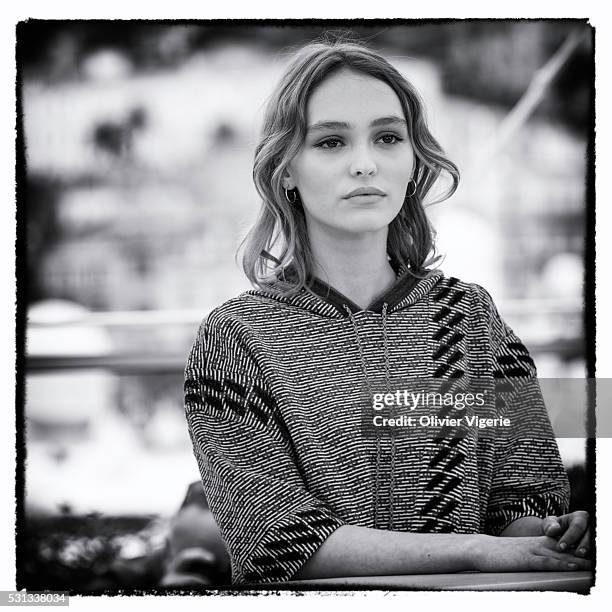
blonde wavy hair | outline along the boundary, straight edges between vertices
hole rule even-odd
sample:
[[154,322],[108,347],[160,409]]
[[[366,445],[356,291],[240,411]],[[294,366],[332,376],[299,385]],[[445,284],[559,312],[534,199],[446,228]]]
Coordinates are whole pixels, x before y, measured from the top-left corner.
[[[257,219],[240,244],[236,256],[243,249],[241,266],[253,286],[264,291],[290,295],[309,287],[312,277],[313,259],[308,237],[305,214],[300,199],[292,205],[286,200],[282,183],[285,170],[304,142],[307,128],[306,111],[308,100],[314,89],[332,74],[344,68],[376,78],[388,84],[398,96],[408,127],[408,135],[416,157],[413,178],[416,183],[416,192],[406,198],[400,211],[389,225],[386,253],[400,265],[407,265],[414,276],[423,276],[427,267],[439,260],[434,245],[435,233],[426,215],[423,203],[426,196],[442,173],[446,172],[452,180],[450,187],[436,202],[444,201],[456,191],[459,180],[459,172],[455,164],[446,158],[442,149],[427,127],[420,96],[411,83],[380,54],[361,43],[339,39],[316,41],[301,48],[286,70],[267,103],[260,140],[255,149],[253,179],[262,203]],[[271,253],[276,247],[279,253],[275,256]]]

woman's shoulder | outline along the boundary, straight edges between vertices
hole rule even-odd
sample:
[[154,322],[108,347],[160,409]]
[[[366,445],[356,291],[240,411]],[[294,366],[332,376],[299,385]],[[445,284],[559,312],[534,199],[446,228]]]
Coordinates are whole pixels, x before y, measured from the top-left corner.
[[430,278],[435,279],[435,283],[431,286],[431,293],[434,299],[439,299],[448,298],[452,301],[458,302],[465,297],[469,297],[472,305],[480,306],[490,311],[496,311],[495,301],[490,292],[481,284],[452,275],[445,274],[441,269],[430,270],[428,275]]
[[228,332],[243,329],[251,329],[266,321],[269,323],[273,317],[283,306],[287,306],[292,301],[281,296],[254,289],[249,289],[223,302],[209,311],[201,320],[200,328],[217,329]]
[[231,321],[242,321],[247,322],[258,314],[259,306],[258,302],[249,295],[251,291],[245,291],[215,306],[204,315],[201,321],[201,325],[210,326],[218,326]]
[[248,290],[214,307],[201,318],[192,344],[190,361],[196,361],[200,363],[204,361],[204,354],[208,354],[208,360],[211,354],[218,354],[230,353],[237,358],[244,352],[248,352],[248,347],[251,342],[251,331],[255,320],[263,315],[257,312],[257,303],[248,296]]

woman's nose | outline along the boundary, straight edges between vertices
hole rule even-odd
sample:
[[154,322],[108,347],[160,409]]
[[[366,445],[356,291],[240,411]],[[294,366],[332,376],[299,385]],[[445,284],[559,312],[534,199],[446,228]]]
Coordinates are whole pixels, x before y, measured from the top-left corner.
[[377,171],[377,166],[371,151],[368,146],[357,147],[354,153],[353,160],[352,158],[350,171],[352,176],[375,175]]

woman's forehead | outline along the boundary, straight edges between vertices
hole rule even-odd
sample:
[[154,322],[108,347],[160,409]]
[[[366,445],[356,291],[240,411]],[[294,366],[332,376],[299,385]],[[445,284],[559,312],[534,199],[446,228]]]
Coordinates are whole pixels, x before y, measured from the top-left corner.
[[308,100],[307,109],[308,125],[329,121],[341,121],[349,123],[369,122],[377,118],[387,116],[396,116],[403,117],[403,111],[399,98],[395,92],[387,83],[371,76],[346,70],[343,70],[328,77],[315,89]]

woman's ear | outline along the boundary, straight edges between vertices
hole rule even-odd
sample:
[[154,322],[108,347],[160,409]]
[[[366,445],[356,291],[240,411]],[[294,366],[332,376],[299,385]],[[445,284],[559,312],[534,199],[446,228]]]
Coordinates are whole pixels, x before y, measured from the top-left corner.
[[295,183],[293,180],[291,171],[289,167],[286,167],[283,173],[282,178],[282,185],[284,189],[291,190],[295,188]]

